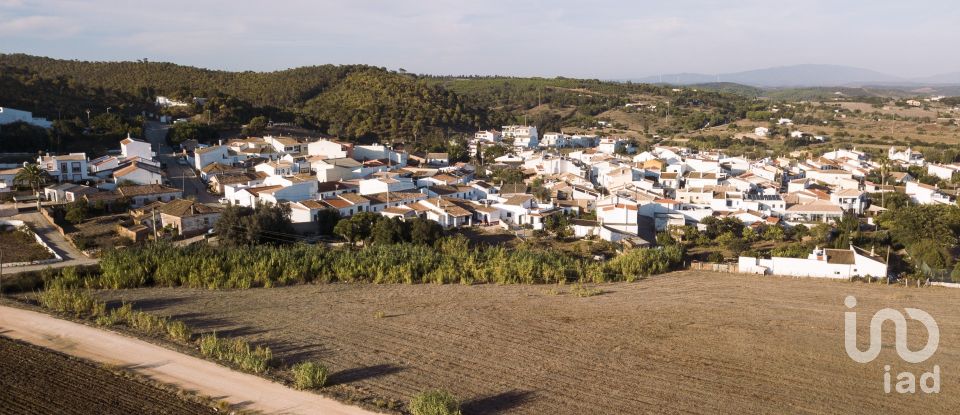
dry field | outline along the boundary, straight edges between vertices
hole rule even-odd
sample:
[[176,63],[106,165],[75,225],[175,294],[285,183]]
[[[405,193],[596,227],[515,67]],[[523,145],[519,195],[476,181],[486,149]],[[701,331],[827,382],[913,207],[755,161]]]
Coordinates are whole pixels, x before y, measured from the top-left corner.
[[33,236],[27,234],[16,230],[4,230],[0,229],[0,249],[3,253],[2,263],[8,263],[27,262],[31,261],[48,259],[54,256],[42,246],[36,242]]
[[[375,285],[338,284],[229,291],[173,289],[143,289],[100,293],[106,298],[131,300],[147,311],[183,318],[192,326],[269,344],[279,358],[291,362],[311,358],[331,365],[331,383],[356,387],[387,398],[405,400],[420,390],[443,387],[462,397],[466,414],[771,413],[953,413],[960,404],[960,291],[940,288],[916,289],[843,282],[680,271],[634,283],[601,285],[602,294],[583,298],[569,294],[568,287],[543,286]],[[908,365],[894,352],[892,323],[885,326],[883,351],[875,361],[862,365],[851,360],[844,351],[844,298],[849,294],[858,298],[860,348],[866,348],[867,320],[880,308],[920,307],[940,323],[940,348],[929,361]],[[939,364],[942,380],[940,395],[883,393],[884,364],[890,364],[896,373],[911,369],[917,376]],[[917,351],[927,339],[920,325],[911,321],[908,332],[912,349]]]
[[209,407],[182,399],[175,394],[114,373],[91,363],[0,336],[0,414],[101,414],[105,415],[146,414],[211,414],[215,412]]

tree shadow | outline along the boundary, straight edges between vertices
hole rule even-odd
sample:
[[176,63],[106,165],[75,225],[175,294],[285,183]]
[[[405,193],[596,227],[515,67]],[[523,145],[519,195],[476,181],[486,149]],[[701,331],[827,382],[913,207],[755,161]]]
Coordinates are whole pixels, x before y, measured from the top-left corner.
[[345,384],[379,377],[399,372],[405,369],[401,367],[391,364],[381,364],[379,365],[368,366],[344,370],[331,374],[328,380],[329,385],[334,385]]
[[186,299],[178,297],[173,297],[171,298],[151,298],[136,300],[113,299],[106,302],[108,309],[116,308],[121,306],[123,302],[127,302],[131,304],[135,310],[147,312],[160,311],[186,301]]
[[268,345],[271,349],[274,356],[287,364],[293,364],[311,359],[317,359],[321,360],[328,356],[330,351],[319,344],[298,344],[287,342],[268,342]]
[[464,402],[461,406],[463,413],[478,415],[494,414],[503,412],[520,406],[532,400],[534,394],[532,391],[514,390],[510,390],[485,397],[474,399]]

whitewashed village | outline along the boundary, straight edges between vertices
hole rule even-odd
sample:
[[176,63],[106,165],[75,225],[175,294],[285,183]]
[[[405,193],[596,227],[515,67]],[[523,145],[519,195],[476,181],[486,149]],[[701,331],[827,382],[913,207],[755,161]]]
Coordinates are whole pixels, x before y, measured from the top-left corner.
[[[710,224],[731,220],[758,235],[773,229],[778,235],[798,228],[833,227],[847,215],[857,218],[858,226],[874,226],[873,217],[884,210],[867,195],[899,192],[918,204],[955,204],[955,197],[897,171],[915,165],[946,181],[954,177],[960,166],[926,163],[922,154],[907,148],[890,148],[882,162],[857,149],[836,149],[815,157],[802,151],[790,156],[755,160],[714,151],[696,151],[684,147],[660,145],[636,149],[628,139],[549,132],[540,134],[535,126],[511,125],[477,132],[469,142],[470,161],[451,161],[447,153],[408,153],[400,146],[354,144],[331,137],[311,138],[264,135],[227,140],[211,145],[185,143],[173,152],[178,165],[193,172],[217,202],[202,203],[194,196],[184,197],[185,184],[171,180],[148,141],[128,135],[111,155],[90,159],[85,153],[43,154],[35,161],[54,182],[41,190],[41,200],[64,204],[80,201],[110,209],[119,199],[135,221],[121,231],[135,240],[157,237],[163,231],[178,239],[209,235],[225,206],[287,205],[294,228],[302,238],[316,237],[321,211],[334,211],[344,219],[365,211],[402,221],[417,218],[429,220],[447,230],[468,228],[495,229],[524,238],[562,225],[568,238],[608,241],[620,250],[656,246],[658,235],[683,239],[686,233],[706,232]],[[735,258],[711,257],[709,261],[731,263],[744,273],[831,278],[888,277],[889,248],[850,244],[842,248],[815,247],[804,255],[756,257],[745,251]],[[22,168],[12,166],[0,172],[0,191],[5,190]],[[872,183],[866,176],[880,170],[891,173],[889,183]],[[498,172],[517,171],[516,180],[505,182]],[[487,160],[483,154],[501,154]]]

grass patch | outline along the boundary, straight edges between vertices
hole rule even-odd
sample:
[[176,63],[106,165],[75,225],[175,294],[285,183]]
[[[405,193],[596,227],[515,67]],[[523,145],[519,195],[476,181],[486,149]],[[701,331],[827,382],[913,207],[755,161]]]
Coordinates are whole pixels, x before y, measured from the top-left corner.
[[449,392],[442,390],[433,390],[420,393],[412,398],[408,406],[409,411],[414,415],[461,415],[459,400]]
[[272,352],[268,347],[260,346],[253,347],[249,343],[239,339],[230,339],[218,337],[216,333],[212,333],[203,335],[198,342],[201,354],[206,357],[210,357],[218,360],[232,363],[244,370],[259,374],[264,373],[268,370],[271,361],[273,357]]
[[322,388],[326,383],[328,375],[328,369],[324,364],[309,361],[294,365],[291,369],[294,379],[295,387],[302,390]]

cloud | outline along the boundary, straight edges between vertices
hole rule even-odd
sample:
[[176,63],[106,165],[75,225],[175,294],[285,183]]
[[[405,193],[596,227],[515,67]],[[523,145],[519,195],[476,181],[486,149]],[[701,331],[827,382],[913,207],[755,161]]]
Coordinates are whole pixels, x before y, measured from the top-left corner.
[[[270,2],[243,0],[171,0],[147,7],[140,3],[99,0],[0,0],[0,29],[4,49],[69,58],[104,60],[147,58],[215,68],[265,70],[324,63],[363,63],[422,72],[462,74],[559,75],[598,78],[630,78],[659,73],[690,71],[715,73],[797,63],[832,63],[860,65],[887,72],[922,70],[945,72],[960,69],[960,57],[943,51],[946,40],[960,37],[955,23],[960,17],[960,10],[944,2],[940,7],[900,7],[897,2],[812,0],[794,4],[754,0],[731,2],[716,0],[677,0],[669,2],[627,2],[611,0],[486,0],[482,1],[412,0],[277,0]],[[938,65],[918,68],[912,61]]]
[[73,23],[62,17],[56,16],[51,16],[37,15],[9,18],[0,14],[0,36],[11,37],[38,37],[52,39],[65,37],[73,35],[79,32],[81,28]]

